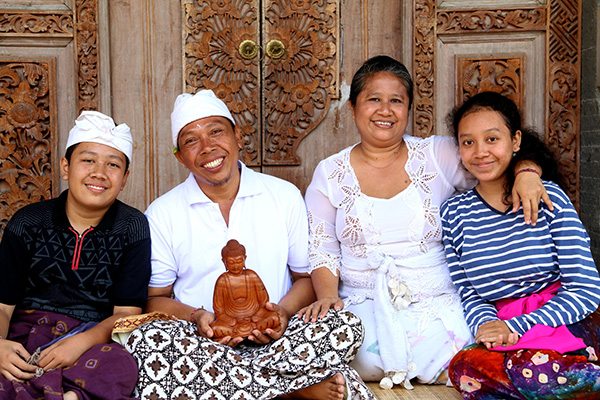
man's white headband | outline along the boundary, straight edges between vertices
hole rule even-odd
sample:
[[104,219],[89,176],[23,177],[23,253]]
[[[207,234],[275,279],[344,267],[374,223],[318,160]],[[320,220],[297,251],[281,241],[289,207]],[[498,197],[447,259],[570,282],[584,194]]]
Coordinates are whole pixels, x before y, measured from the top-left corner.
[[200,90],[194,95],[187,93],[181,94],[176,98],[171,116],[172,139],[174,148],[178,148],[177,141],[179,133],[184,126],[196,120],[212,116],[221,116],[227,118],[235,125],[235,121],[225,103],[216,96],[212,90]]

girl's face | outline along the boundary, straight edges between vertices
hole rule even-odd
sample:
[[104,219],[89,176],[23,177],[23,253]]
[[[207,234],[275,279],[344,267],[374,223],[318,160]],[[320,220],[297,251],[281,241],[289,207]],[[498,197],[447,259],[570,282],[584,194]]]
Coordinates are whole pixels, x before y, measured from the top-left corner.
[[379,72],[371,77],[357,97],[356,103],[352,110],[354,119],[362,141],[377,147],[386,147],[401,141],[407,127],[409,114],[409,98],[407,90],[402,81],[392,73],[386,72]]
[[519,151],[521,139],[521,132],[517,131],[511,138],[511,133],[500,113],[490,110],[479,110],[467,114],[460,121],[458,127],[458,141],[461,160],[466,169],[479,180],[480,184],[491,183],[498,183],[503,184],[505,180],[505,174],[512,158],[513,152]]

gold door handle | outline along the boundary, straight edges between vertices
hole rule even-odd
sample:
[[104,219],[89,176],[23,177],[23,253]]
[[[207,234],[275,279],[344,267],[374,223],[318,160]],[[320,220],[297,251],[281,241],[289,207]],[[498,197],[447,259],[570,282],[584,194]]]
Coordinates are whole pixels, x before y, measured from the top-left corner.
[[238,51],[241,57],[245,59],[252,59],[258,55],[259,50],[259,46],[252,40],[247,39],[242,41],[239,46]]
[[267,56],[273,59],[278,59],[284,56],[285,52],[285,45],[279,40],[275,39],[268,41],[266,48],[266,52]]

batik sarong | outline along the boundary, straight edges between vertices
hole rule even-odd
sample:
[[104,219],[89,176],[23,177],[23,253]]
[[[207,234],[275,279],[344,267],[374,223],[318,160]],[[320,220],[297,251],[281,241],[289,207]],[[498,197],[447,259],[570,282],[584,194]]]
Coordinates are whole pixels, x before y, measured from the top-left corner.
[[598,360],[600,341],[600,311],[597,311],[580,322],[567,327],[570,332],[584,341],[586,345],[585,349],[563,354],[553,350],[531,349],[503,352],[488,351],[483,345],[472,345],[465,348],[454,357],[449,367],[450,378],[454,387],[461,392],[464,399],[488,400],[499,399],[600,399],[600,364]]
[[137,393],[141,398],[171,399],[176,398],[196,399],[231,400],[269,399],[319,383],[337,373],[341,373],[346,381],[347,390],[353,399],[374,399],[372,394],[354,370],[347,365],[352,360],[363,340],[363,329],[360,320],[350,312],[330,310],[324,318],[314,323],[306,323],[294,316],[290,321],[285,333],[281,338],[267,345],[251,345],[241,344],[234,348],[214,342],[198,335],[196,325],[187,321],[156,321],[143,325],[131,333],[126,345],[137,361],[140,370]]
[[[122,400],[135,399],[132,395],[137,378],[137,365],[131,355],[120,345],[113,343],[95,345],[85,352],[72,367],[47,371],[40,376],[24,382],[10,381],[0,375],[0,400],[40,400],[62,400],[65,392],[72,391],[76,393],[80,400]],[[8,339],[21,343],[31,355],[35,354],[37,349],[43,348],[50,342],[69,333],[81,325],[81,321],[56,313],[41,311],[15,311],[10,323]]]

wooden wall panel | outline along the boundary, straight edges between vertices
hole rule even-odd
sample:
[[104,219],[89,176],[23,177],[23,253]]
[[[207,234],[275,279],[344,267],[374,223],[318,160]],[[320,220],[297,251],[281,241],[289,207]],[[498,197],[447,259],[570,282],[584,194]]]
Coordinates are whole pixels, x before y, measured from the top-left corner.
[[180,166],[172,152],[170,121],[170,115],[175,98],[183,90],[182,59],[181,9],[178,1],[111,1],[109,5],[112,112],[115,119],[126,123],[131,127],[134,138],[134,153],[131,174],[121,198],[143,211],[153,199],[169,190],[184,179],[186,175],[184,168]]
[[10,61],[1,57],[0,63],[0,225],[2,229],[17,210],[25,205],[55,196],[58,192],[58,177],[55,172],[58,166],[58,157],[56,127],[57,123],[56,112],[56,71],[54,58],[29,60],[23,58]]

